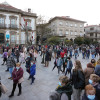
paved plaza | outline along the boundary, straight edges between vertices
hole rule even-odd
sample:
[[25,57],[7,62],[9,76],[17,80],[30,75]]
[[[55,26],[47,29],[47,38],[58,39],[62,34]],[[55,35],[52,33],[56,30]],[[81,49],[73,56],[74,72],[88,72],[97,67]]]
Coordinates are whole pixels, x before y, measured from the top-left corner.
[[[22,84],[22,94],[21,96],[17,96],[18,92],[18,86],[16,89],[14,97],[13,97],[9,99],[8,97],[10,94],[12,89],[13,83],[14,82],[10,80],[7,78],[11,76],[10,75],[9,72],[5,72],[6,68],[7,68],[6,65],[2,66],[1,63],[2,65],[2,60],[1,56],[3,55],[0,55],[0,72],[1,80],[4,85],[6,85],[6,86],[8,90],[6,94],[5,95],[4,93],[0,99],[1,100],[48,100],[49,94],[50,92],[55,90],[58,84],[59,78],[59,76],[64,75],[62,74],[61,73],[58,77],[57,72],[57,71],[56,67],[54,71],[52,71],[52,69],[54,65],[54,61],[53,57],[50,63],[49,62],[49,67],[44,67],[44,64],[41,64],[41,57],[42,56],[38,55],[37,62],[37,68],[35,78],[36,78],[35,82],[31,85],[30,86],[31,80],[27,80],[29,76],[30,75],[26,72],[25,68],[25,64],[22,64],[22,68],[24,69],[24,82]],[[84,68],[86,68],[87,63],[90,62],[90,58],[89,60],[87,59],[82,59],[81,53],[80,56],[77,58],[81,61],[83,69]],[[74,60],[74,56],[72,59],[74,65],[75,58]],[[97,57],[96,59],[98,59]]]

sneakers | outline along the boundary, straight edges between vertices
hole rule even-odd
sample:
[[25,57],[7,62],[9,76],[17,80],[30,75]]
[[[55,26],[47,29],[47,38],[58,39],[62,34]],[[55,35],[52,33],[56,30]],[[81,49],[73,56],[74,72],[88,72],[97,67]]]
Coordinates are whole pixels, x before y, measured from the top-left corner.
[[15,94],[11,94],[10,96],[9,94],[9,98],[13,97],[14,95]]
[[10,70],[5,70],[7,72]]
[[12,80],[12,77],[7,78],[10,79]]

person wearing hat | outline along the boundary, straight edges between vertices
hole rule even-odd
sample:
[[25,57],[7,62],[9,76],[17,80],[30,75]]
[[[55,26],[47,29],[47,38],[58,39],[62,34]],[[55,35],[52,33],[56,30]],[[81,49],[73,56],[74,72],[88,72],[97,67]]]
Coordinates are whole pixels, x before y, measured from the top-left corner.
[[13,84],[13,88],[10,96],[9,97],[15,96],[14,95],[14,94],[17,84],[18,84],[19,91],[18,96],[20,96],[22,92],[22,89],[21,84],[23,81],[23,73],[24,73],[22,68],[20,66],[22,65],[20,63],[16,63],[16,67],[14,69],[12,73]]

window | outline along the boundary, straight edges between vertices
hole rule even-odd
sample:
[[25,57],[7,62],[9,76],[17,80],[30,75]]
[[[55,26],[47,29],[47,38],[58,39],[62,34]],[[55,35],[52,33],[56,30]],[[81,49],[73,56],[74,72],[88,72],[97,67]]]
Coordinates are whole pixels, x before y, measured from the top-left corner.
[[75,24],[75,27],[77,27],[77,24]]
[[80,25],[80,29],[81,28],[84,26]]
[[71,30],[71,35],[73,35],[73,32]]
[[59,30],[59,35],[62,36],[62,30]]
[[62,22],[60,22],[59,25],[62,25]]
[[67,30],[66,33],[67,36],[69,34]]
[[75,35],[77,35],[77,32],[75,32]]
[[91,33],[90,36],[93,36],[93,33]]
[[68,26],[68,22],[67,21],[66,26]]
[[4,18],[0,18],[0,24],[4,24]]
[[73,25],[74,24],[70,24],[71,28]]
[[94,27],[93,27],[91,28],[90,29],[90,30],[94,30]]
[[15,19],[11,19],[11,24],[15,25],[16,24],[16,20]]
[[15,42],[16,38],[15,35],[11,35],[11,42]]
[[82,34],[84,33],[80,32],[80,36],[84,35]]
[[29,26],[31,26],[31,23],[29,22],[27,22],[27,26],[31,27]]

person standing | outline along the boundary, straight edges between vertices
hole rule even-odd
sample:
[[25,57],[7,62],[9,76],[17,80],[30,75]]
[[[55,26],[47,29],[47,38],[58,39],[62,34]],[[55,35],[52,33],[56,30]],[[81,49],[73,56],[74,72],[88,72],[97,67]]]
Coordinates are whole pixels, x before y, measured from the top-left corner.
[[45,55],[45,67],[48,67],[49,66],[50,54],[48,50],[46,50]]
[[73,70],[72,77],[73,91],[73,96],[74,100],[82,100],[82,90],[84,89],[85,85],[85,78],[81,64],[82,63],[78,60],[76,60],[74,65],[75,67]]
[[1,65],[4,65],[5,61],[7,65],[7,50],[5,48],[3,55],[3,64]]
[[30,78],[32,79],[31,84],[32,85],[33,84],[35,79],[34,75],[36,74],[36,66],[35,62],[31,61],[30,74]]
[[67,75],[67,72],[70,73],[70,78],[71,76],[71,72],[73,65],[73,64],[70,57],[68,57],[67,60],[68,60],[67,63],[66,71],[65,75]]
[[20,54],[18,48],[17,48],[15,53],[17,60],[17,62],[19,62],[19,58]]
[[62,64],[63,66],[63,61],[61,57],[59,55],[57,61],[58,73],[59,76],[61,70],[62,73],[63,71],[61,69]]
[[18,63],[16,65],[16,69],[15,67],[12,73],[13,84],[13,88],[11,93],[12,94],[8,96],[11,97],[15,96],[14,95],[15,90],[18,83],[19,92],[17,96],[20,96],[22,92],[22,88],[21,83],[22,83],[24,79],[23,78],[23,72],[24,74],[22,67],[21,69],[21,65],[22,64]]
[[97,62],[97,64],[95,68],[95,74],[99,76],[100,78],[100,58]]
[[9,50],[8,53],[7,65],[7,69],[6,72],[8,69],[11,75],[12,76],[7,79],[12,79],[13,66],[14,68],[16,66],[15,61],[12,55],[11,54],[11,50]]

